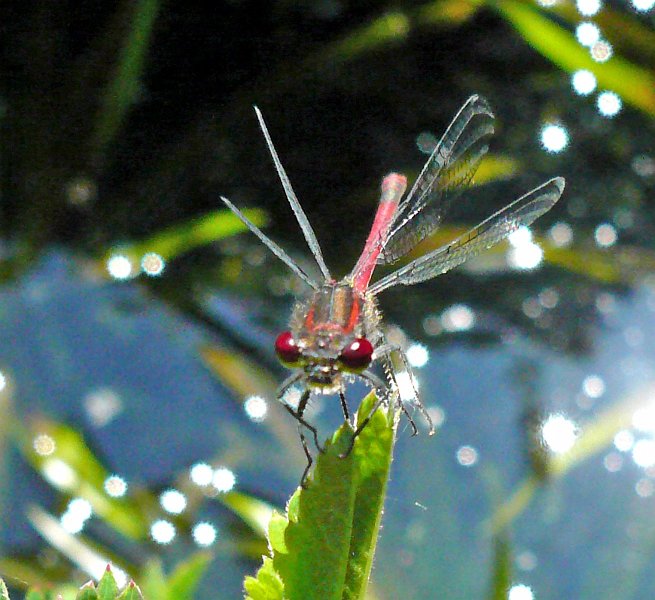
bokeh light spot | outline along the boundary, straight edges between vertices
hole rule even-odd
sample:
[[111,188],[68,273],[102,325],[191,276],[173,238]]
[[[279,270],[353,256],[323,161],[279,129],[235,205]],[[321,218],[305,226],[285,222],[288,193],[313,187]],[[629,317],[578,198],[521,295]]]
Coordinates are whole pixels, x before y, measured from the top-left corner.
[[247,398],[243,404],[244,410],[249,419],[254,422],[261,422],[265,420],[268,412],[268,405],[266,401],[263,397],[254,395]]
[[474,447],[467,445],[461,447],[457,450],[456,457],[459,464],[463,466],[470,467],[475,465],[478,461],[478,452]]
[[127,491],[128,487],[126,481],[118,475],[112,475],[106,479],[104,484],[104,488],[107,494],[112,497],[121,497],[125,495]]
[[576,440],[578,433],[578,429],[575,423],[563,415],[559,414],[553,414],[548,417],[541,426],[541,436],[544,443],[549,450],[555,454],[559,454],[567,452],[572,448]]
[[160,496],[160,504],[164,510],[172,514],[179,514],[183,512],[187,505],[187,500],[186,496],[177,490],[173,489],[170,489],[163,492]]
[[475,315],[473,311],[469,306],[462,304],[455,304],[444,310],[441,316],[441,323],[444,329],[449,332],[464,331],[472,329],[475,323]]
[[165,261],[159,254],[152,252],[143,255],[141,262],[141,269],[147,276],[156,277],[161,275],[165,268]]
[[601,115],[609,118],[613,117],[619,113],[622,107],[622,102],[620,97],[616,93],[609,91],[605,91],[600,93],[597,99],[597,107]]
[[579,70],[574,73],[571,80],[573,88],[577,94],[585,96],[591,94],[595,89],[597,84],[595,75],[591,71],[585,70]]
[[429,359],[429,351],[427,347],[421,344],[416,343],[408,346],[406,353],[407,359],[409,363],[412,367],[420,368],[426,365]]
[[52,437],[46,434],[39,434],[34,438],[33,445],[35,452],[41,456],[47,456],[51,454],[55,451],[56,447],[56,443]]
[[617,232],[613,225],[606,223],[604,223],[595,228],[594,237],[597,245],[603,247],[608,247],[613,245],[617,242],[618,236]]
[[193,527],[192,534],[194,540],[199,546],[206,547],[214,543],[217,536],[217,531],[214,525],[207,522],[200,522]]
[[128,279],[133,273],[133,267],[129,258],[123,255],[112,255],[107,262],[107,269],[110,276],[115,279],[120,280]]
[[596,24],[589,22],[583,22],[578,25],[576,29],[576,37],[580,44],[586,47],[591,47],[600,40],[601,31]]
[[231,470],[225,467],[219,467],[214,471],[212,479],[212,485],[218,492],[225,493],[233,489],[236,483],[236,476]]
[[569,142],[569,135],[567,130],[563,125],[550,123],[543,126],[540,132],[540,142],[545,150],[550,153],[558,153],[563,151],[567,146]]
[[211,484],[214,473],[213,469],[208,463],[201,462],[193,465],[190,470],[190,477],[193,482],[194,483],[199,486],[206,486]]
[[175,538],[176,532],[174,525],[170,522],[165,520],[156,520],[151,526],[150,531],[152,539],[157,543],[164,545],[170,544],[173,540]]
[[534,596],[532,590],[529,586],[522,584],[515,584],[510,588],[507,596],[508,600],[533,600]]

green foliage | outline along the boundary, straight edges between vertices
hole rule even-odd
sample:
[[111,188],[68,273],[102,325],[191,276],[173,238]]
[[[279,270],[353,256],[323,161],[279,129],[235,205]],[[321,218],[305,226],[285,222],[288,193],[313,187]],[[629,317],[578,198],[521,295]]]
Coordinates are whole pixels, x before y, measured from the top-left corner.
[[127,114],[138,97],[141,76],[143,71],[152,31],[159,9],[159,0],[140,0],[134,3],[130,2],[124,3],[125,20],[130,28],[124,40],[120,55],[112,77],[106,89],[102,102],[102,107],[98,115],[93,136],[92,147],[100,157],[114,138]]
[[[227,210],[223,209],[214,211],[167,228],[144,240],[121,247],[119,250],[135,262],[139,262],[144,254],[148,252],[155,252],[166,260],[170,260],[197,248],[228,237],[245,230],[245,226],[234,214]],[[261,227],[267,223],[262,210],[255,209],[243,211],[247,217],[256,225]]]
[[[159,561],[150,561],[143,574],[145,597],[139,587],[131,580],[121,592],[109,565],[105,571],[97,586],[91,581],[83,585],[76,593],[75,600],[142,600],[146,598],[153,600],[192,600],[199,582],[211,560],[211,555],[206,552],[199,552],[177,566],[173,573],[168,577],[164,574]],[[61,590],[44,592],[39,589],[30,589],[26,595],[26,600],[53,600],[56,595],[60,595]],[[10,600],[5,583],[0,578],[0,600]]]
[[[284,598],[293,599],[352,599],[363,598],[366,590],[379,530],[395,435],[396,411],[379,408],[356,440],[353,451],[342,459],[352,440],[352,429],[345,423],[327,444],[325,453],[318,456],[316,467],[304,490],[299,488],[289,500],[286,517],[275,513],[269,525],[269,542],[273,558],[265,558],[256,578],[247,577],[244,586],[251,600]],[[361,404],[357,418],[360,423],[375,405],[376,399],[372,393]]]
[[515,0],[498,0],[491,3],[505,19],[513,25],[526,42],[548,59],[567,72],[585,69],[592,71],[597,78],[599,86],[616,92],[629,103],[645,112],[651,116],[655,115],[655,77],[651,71],[634,64],[619,56],[613,56],[611,60],[603,63],[594,61],[587,50],[577,42],[574,35],[542,14],[539,9],[529,3]]

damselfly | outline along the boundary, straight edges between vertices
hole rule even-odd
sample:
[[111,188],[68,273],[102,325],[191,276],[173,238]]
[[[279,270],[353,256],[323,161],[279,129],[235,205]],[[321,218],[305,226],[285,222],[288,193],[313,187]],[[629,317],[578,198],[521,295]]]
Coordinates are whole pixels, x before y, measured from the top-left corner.
[[[407,185],[406,177],[395,172],[383,177],[378,208],[361,256],[350,274],[339,280],[333,278],[325,262],[314,232],[294,192],[276,151],[260,111],[255,107],[257,117],[286,195],[322,275],[320,279],[310,276],[277,244],[252,223],[226,197],[221,199],[266,246],[311,288],[307,297],[296,302],[287,331],[276,337],[275,350],[281,363],[295,371],[278,389],[277,397],[298,422],[302,444],[308,461],[303,477],[303,483],[313,461],[302,428],[311,432],[317,448],[321,449],[316,428],[303,417],[312,394],[338,394],[345,419],[350,422],[351,416],[345,395],[345,384],[354,378],[362,380],[377,391],[378,402],[368,416],[353,426],[354,431],[348,452],[376,409],[383,403],[393,403],[406,414],[415,434],[417,428],[407,408],[408,403],[416,406],[426,419],[432,435],[434,428],[429,415],[418,397],[417,386],[403,348],[387,341],[376,299],[379,293],[393,286],[416,284],[446,272],[500,241],[520,227],[529,225],[557,202],[564,189],[564,178],[553,178],[514,201],[450,243],[413,260],[371,284],[370,280],[377,264],[393,264],[438,228],[451,204],[467,188],[488,148],[488,142],[494,131],[494,116],[486,100],[474,94],[461,108],[434,149],[409,193],[403,198]],[[285,401],[287,392],[297,385],[303,390],[295,407]],[[369,368],[376,361],[382,365],[386,382]]]

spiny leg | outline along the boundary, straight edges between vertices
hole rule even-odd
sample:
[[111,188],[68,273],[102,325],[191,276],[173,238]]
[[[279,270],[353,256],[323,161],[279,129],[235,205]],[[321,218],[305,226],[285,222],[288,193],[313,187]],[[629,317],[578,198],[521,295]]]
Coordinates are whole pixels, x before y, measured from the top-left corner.
[[339,390],[339,395],[341,406],[344,416],[345,420],[350,423],[350,414],[345,395],[342,389]]
[[303,472],[300,482],[300,486],[305,490],[308,475],[310,470],[313,463],[313,459],[308,447],[304,432],[302,429],[302,425],[299,422],[298,428],[299,434],[305,455],[307,459],[307,464]]
[[413,403],[425,419],[429,426],[429,436],[434,435],[435,431],[434,425],[429,414],[423,405],[419,397],[416,382],[414,378],[413,372],[403,349],[397,345],[385,344],[376,350],[384,359],[385,370],[389,378],[393,380],[393,384],[398,392],[398,401],[402,410],[412,427],[412,436],[417,435],[418,431],[416,424],[410,415],[401,397],[401,392],[400,388],[393,365],[392,353],[396,353],[402,362],[403,370],[407,373],[413,394]]
[[305,390],[299,400],[297,409],[295,410],[287,404],[283,402],[284,408],[302,425],[308,429],[312,433],[315,444],[320,453],[326,452],[319,442],[317,429],[303,418],[303,414],[305,410],[311,394],[310,390]]
[[352,435],[349,445],[346,451],[338,456],[340,458],[346,458],[353,450],[356,439],[368,424],[373,416],[380,406],[386,402],[386,397],[383,395],[378,395],[377,399],[372,409],[361,423],[359,423]]

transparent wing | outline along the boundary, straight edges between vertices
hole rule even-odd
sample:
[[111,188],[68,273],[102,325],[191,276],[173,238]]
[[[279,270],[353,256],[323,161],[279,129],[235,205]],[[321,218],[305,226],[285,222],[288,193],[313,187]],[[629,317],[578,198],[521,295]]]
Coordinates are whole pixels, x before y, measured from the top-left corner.
[[488,140],[494,132],[493,122],[494,116],[486,100],[475,94],[469,98],[456,115],[430,156],[405,200],[400,204],[388,236],[382,242],[383,247],[377,262],[383,264],[391,264],[408,252],[438,227],[451,204],[462,192],[471,180],[488,148]]
[[297,275],[311,287],[314,289],[319,289],[319,284],[310,278],[290,256],[277,244],[269,238],[255,225],[234,205],[226,198],[221,195],[221,199],[226,205],[246,226],[253,233],[268,247],[271,252],[281,260]]
[[562,194],[565,183],[564,178],[558,177],[547,182],[516,200],[449,244],[433,251],[411,262],[373,284],[368,290],[374,295],[394,285],[410,285],[430,279],[448,271],[497,243],[522,226],[527,226],[553,206]]
[[327,279],[332,279],[331,275],[323,258],[321,250],[314,232],[294,192],[287,175],[283,167],[276,151],[260,110],[255,106],[254,108],[268,147],[274,161],[275,167],[284,189],[285,193],[302,231],[312,253],[323,275]]

